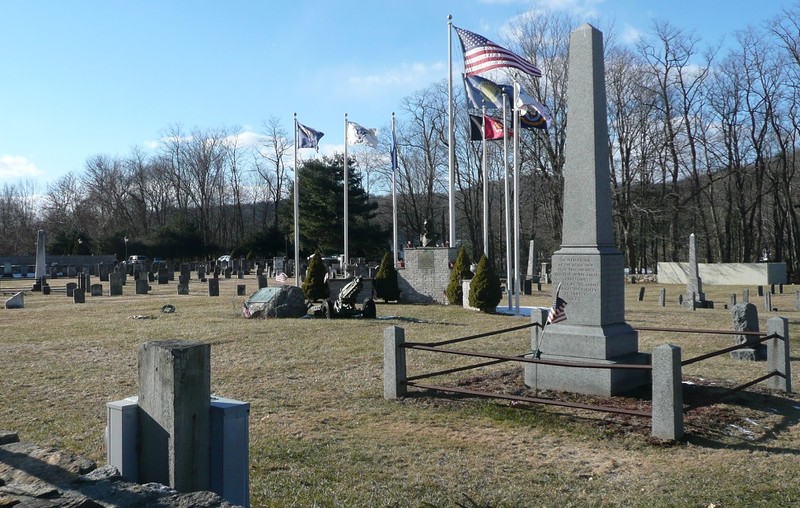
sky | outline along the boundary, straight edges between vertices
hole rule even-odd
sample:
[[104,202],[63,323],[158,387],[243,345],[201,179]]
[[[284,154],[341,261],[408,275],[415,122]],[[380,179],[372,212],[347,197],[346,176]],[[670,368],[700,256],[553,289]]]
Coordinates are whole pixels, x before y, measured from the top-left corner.
[[[491,0],[126,0],[0,0],[0,185],[34,183],[41,191],[71,171],[81,175],[87,159],[95,155],[128,157],[136,147],[150,154],[172,126],[180,125],[183,130],[227,128],[241,131],[243,142],[255,141],[269,119],[275,116],[290,133],[294,112],[302,123],[324,133],[321,152],[343,151],[345,112],[351,120],[369,128],[389,128],[392,111],[399,111],[402,98],[448,77],[447,16],[452,15],[454,24],[502,44],[507,23],[527,11],[563,12],[602,28],[613,22],[622,42],[632,44],[660,19],[699,36],[704,43],[733,40],[735,31],[761,24],[791,4],[790,0]],[[454,80],[463,69],[460,48],[453,34]]]

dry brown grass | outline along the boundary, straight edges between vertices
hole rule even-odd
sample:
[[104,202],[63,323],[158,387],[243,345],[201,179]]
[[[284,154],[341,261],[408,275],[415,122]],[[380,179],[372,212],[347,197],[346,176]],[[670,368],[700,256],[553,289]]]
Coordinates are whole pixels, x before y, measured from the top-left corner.
[[[222,280],[220,298],[204,297],[203,285],[194,281],[190,296],[175,296],[175,285],[153,286],[153,295],[135,296],[129,283],[124,297],[88,298],[85,305],[75,305],[64,294],[27,294],[25,310],[0,310],[0,355],[5,363],[0,381],[0,428],[17,431],[23,440],[64,447],[103,463],[102,431],[105,424],[105,403],[137,393],[136,350],[145,341],[177,338],[212,342],[212,393],[251,402],[251,489],[253,506],[710,506],[787,506],[800,502],[800,477],[796,465],[800,442],[800,400],[758,388],[686,416],[687,442],[665,447],[650,441],[648,420],[548,407],[416,393],[399,402],[382,399],[382,332],[389,324],[405,327],[407,340],[431,341],[524,324],[523,318],[483,315],[445,306],[378,305],[379,320],[242,320],[239,314],[243,297],[233,297],[238,279]],[[639,285],[627,285],[627,320],[634,326],[730,328],[730,313],[721,307],[735,290],[741,298],[741,288],[704,288],[718,309],[692,312],[677,307],[678,286],[668,286],[668,307],[658,307],[658,285],[650,284],[643,302],[637,302]],[[713,391],[763,375],[764,363],[734,362],[724,357],[689,367],[684,374]],[[686,358],[732,344],[732,338],[641,332],[639,348],[645,352],[664,342],[679,344]],[[451,382],[470,378],[481,387],[525,394],[520,367],[501,366],[450,376]],[[458,347],[518,354],[530,348],[529,334],[523,330]],[[458,358],[435,358],[420,352],[409,352],[410,374],[457,364]],[[800,336],[794,302],[796,288],[787,286],[785,294],[773,297],[773,304],[791,321],[791,335]],[[550,305],[549,286],[542,293],[523,298],[523,305]],[[602,403],[646,405],[646,400],[615,398]],[[176,314],[161,314],[158,309],[167,302],[177,306]],[[701,397],[704,391],[693,387],[686,397]],[[17,283],[1,280],[0,292]],[[751,301],[762,307],[753,287]],[[256,281],[251,277],[244,281],[252,290]],[[157,319],[130,319],[139,314]],[[761,310],[762,328],[768,314]]]

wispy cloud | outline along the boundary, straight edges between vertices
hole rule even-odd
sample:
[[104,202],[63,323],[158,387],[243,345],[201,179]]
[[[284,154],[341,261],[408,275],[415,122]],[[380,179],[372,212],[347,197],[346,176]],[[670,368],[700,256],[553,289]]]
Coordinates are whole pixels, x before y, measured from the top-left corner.
[[0,156],[0,180],[13,179],[20,179],[38,177],[42,176],[43,172],[37,168],[35,164],[26,157],[4,154]]
[[414,89],[425,86],[446,76],[447,66],[446,62],[426,63],[415,62],[403,64],[398,67],[371,74],[353,75],[348,78],[348,83],[351,88],[361,93],[379,91],[388,87]]

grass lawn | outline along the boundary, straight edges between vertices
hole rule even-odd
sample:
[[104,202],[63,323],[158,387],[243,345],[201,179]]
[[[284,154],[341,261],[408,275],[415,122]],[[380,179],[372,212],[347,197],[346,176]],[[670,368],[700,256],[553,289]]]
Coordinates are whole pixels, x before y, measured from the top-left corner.
[[[246,283],[251,294],[257,286],[254,278],[221,280],[220,297],[205,297],[205,285],[193,280],[189,296],[176,296],[176,282],[153,286],[152,294],[136,296],[130,281],[120,297],[89,297],[79,306],[61,292],[25,295],[25,309],[0,311],[0,428],[18,432],[23,441],[63,447],[104,464],[105,403],[137,394],[137,348],[151,340],[176,339],[211,342],[211,393],[250,402],[251,506],[571,506],[782,507],[800,504],[800,396],[769,392],[761,384],[716,404],[686,414],[686,441],[669,446],[651,441],[649,419],[547,406],[426,393],[416,390],[399,402],[383,400],[383,329],[394,324],[405,329],[406,341],[429,342],[524,324],[528,318],[475,313],[451,306],[378,304],[378,320],[244,320],[239,312],[246,297],[236,296],[236,284]],[[683,287],[646,284],[645,300],[638,302],[640,284],[626,284],[626,319],[632,326],[731,329],[730,311],[723,309],[733,291],[742,296],[742,287],[704,287],[707,299],[715,300],[717,309],[690,311],[676,305]],[[686,395],[696,397],[764,375],[766,362],[738,362],[726,355],[685,367]],[[523,395],[534,395],[524,385],[521,365],[504,364],[450,375],[441,381]],[[667,342],[682,346],[684,359],[732,345],[734,337],[651,332],[640,332],[641,352]],[[800,312],[794,310],[796,286],[786,286],[784,293],[772,296],[778,312],[766,313],[754,287],[750,288],[763,331],[770,314],[788,317],[795,353],[800,339]],[[456,345],[461,349],[520,355],[531,350],[529,329]],[[466,361],[418,351],[408,351],[409,375],[461,365]],[[577,401],[648,408],[648,400],[634,398],[606,400],[572,396]],[[522,306],[550,306],[550,285],[522,299]],[[31,288],[31,282],[2,280],[0,292]],[[658,306],[658,289],[667,287],[667,307]],[[168,302],[178,309],[173,315],[158,312]],[[792,372],[799,374],[797,356],[792,356]],[[52,287],[64,286],[66,279],[50,280]],[[558,394],[538,392],[538,396],[553,398]]]

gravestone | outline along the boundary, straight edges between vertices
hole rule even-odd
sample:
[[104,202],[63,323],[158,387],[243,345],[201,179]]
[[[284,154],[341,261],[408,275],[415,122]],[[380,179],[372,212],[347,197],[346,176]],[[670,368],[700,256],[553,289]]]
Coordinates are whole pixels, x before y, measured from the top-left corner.
[[659,304],[662,308],[666,306],[666,288],[660,288],[659,295]]
[[736,293],[731,293],[730,296],[730,305],[732,309],[737,303],[737,297]]
[[117,272],[109,274],[109,296],[121,296],[123,293],[123,284],[125,273],[123,272]]
[[764,304],[765,310],[769,312],[773,309],[772,304],[772,293],[768,292],[764,294]]
[[800,291],[796,291],[795,302],[795,310],[800,310]]
[[294,286],[281,286],[261,289],[248,298],[243,304],[242,315],[247,318],[299,318],[308,314],[302,289]]
[[244,271],[240,269],[240,270],[237,271],[237,279],[243,279],[244,277]]
[[219,296],[219,278],[213,278],[208,280],[208,296],[214,297]]
[[144,294],[145,295],[147,294],[150,288],[148,280],[138,279],[135,283],[135,294],[140,295]]
[[182,284],[184,283],[179,283],[177,286],[177,294],[180,295],[188,295],[189,293],[189,285],[188,283]]
[[694,232],[689,237],[689,265],[685,295],[683,306],[690,309],[703,308],[709,308],[713,306],[706,301],[704,292],[702,290],[702,280],[699,274],[699,269],[696,251],[696,242]]
[[86,293],[84,288],[75,288],[73,292],[73,303],[77,304],[81,304],[85,303],[85,295]]
[[746,289],[743,289],[743,303],[749,303],[750,295],[750,291],[748,288],[744,288]]
[[103,292],[103,288],[102,284],[92,284],[90,287],[90,296],[94,297],[97,296],[102,296]]
[[258,288],[261,289],[267,287],[268,283],[266,282],[268,281],[267,277],[262,274],[257,275],[258,284]]
[[199,267],[198,265],[197,271],[198,279],[202,279],[205,278],[206,272],[205,266],[204,265],[200,265]]
[[[561,298],[567,302],[566,321],[548,325],[541,346],[541,360],[609,364],[648,364],[649,355],[638,352],[638,334],[625,320],[624,259],[615,245],[610,182],[603,40],[602,32],[586,24],[571,33],[569,47],[568,103],[570,127],[567,131],[564,182],[562,246],[552,257],[552,283],[561,287]],[[538,388],[606,396],[622,393],[650,382],[648,371],[625,369],[570,368],[554,365],[538,364],[536,382]]]
[[[759,327],[758,314],[757,307],[753,304],[748,303],[738,304],[733,306],[732,310],[733,330],[739,332],[759,332]],[[732,358],[740,360],[754,361],[766,359],[766,345],[758,342],[760,336],[756,335],[750,335],[743,334],[735,336],[735,345],[746,345],[747,347],[730,352]]]
[[99,280],[102,282],[109,282],[109,277],[110,269],[109,265],[101,261],[98,265],[98,270]]
[[527,278],[531,280],[537,280],[535,270],[538,262],[538,258],[537,253],[535,249],[535,244],[534,240],[530,240],[529,245],[529,253],[527,267]]
[[24,292],[18,292],[10,298],[5,301],[5,309],[20,309],[24,308]]
[[66,284],[66,296],[69,297],[73,297],[74,290],[77,288],[77,283],[73,282],[70,282]]
[[184,284],[188,285],[190,281],[190,276],[187,274],[180,274],[179,277],[179,284]]
[[155,272],[149,271],[147,275],[147,278],[148,282],[152,283],[155,282],[156,278],[156,274],[154,273]]
[[44,230],[38,230],[37,234],[35,270],[34,276],[35,280],[34,284],[33,291],[41,291],[42,286],[47,283],[45,282],[46,275],[45,246],[45,234]]
[[230,279],[232,275],[232,268],[230,267],[226,267],[224,271],[224,278],[226,279]]
[[180,268],[180,276],[185,276],[187,280],[189,278],[190,278],[191,271],[190,269],[190,265],[187,263],[181,263]]
[[240,285],[237,285],[237,296],[244,296],[246,293],[246,285],[242,284],[238,284]]
[[158,269],[158,284],[161,285],[168,284],[169,281],[168,276],[168,271],[166,267],[162,267]]

